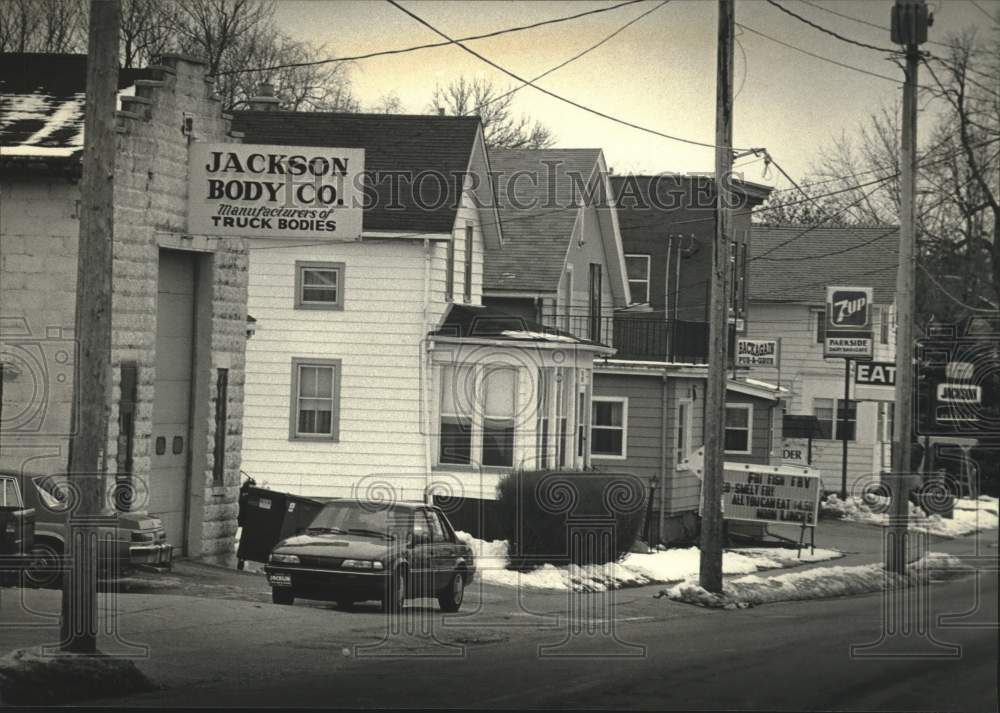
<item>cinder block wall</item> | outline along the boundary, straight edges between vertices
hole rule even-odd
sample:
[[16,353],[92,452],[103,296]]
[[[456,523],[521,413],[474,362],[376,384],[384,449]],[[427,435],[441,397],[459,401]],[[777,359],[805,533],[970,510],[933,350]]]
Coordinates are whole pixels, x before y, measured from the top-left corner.
[[[140,487],[151,466],[154,391],[158,257],[160,248],[194,249],[211,255],[211,326],[207,346],[211,362],[207,387],[199,391],[211,400],[206,409],[194,403],[194,413],[201,423],[193,423],[193,431],[204,438],[202,444],[192,443],[192,520],[196,526],[189,530],[189,555],[219,560],[232,551],[238,504],[245,353],[248,254],[246,240],[203,237],[186,238],[188,187],[188,146],[191,141],[216,142],[239,141],[230,130],[230,117],[224,114],[202,61],[175,55],[163,57],[153,80],[138,80],[134,97],[123,97],[118,119],[118,161],[116,173],[115,248],[112,354],[115,366],[108,447],[109,463],[116,462],[120,373],[118,365],[127,360],[138,365],[138,386],[133,465]],[[224,484],[213,484],[216,376],[218,367],[229,369]],[[190,119],[190,131],[182,130]]]

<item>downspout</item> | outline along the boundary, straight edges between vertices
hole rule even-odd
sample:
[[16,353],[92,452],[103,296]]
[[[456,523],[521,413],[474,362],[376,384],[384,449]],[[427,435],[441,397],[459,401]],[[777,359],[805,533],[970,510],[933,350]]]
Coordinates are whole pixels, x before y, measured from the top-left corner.
[[657,539],[662,543],[663,529],[665,518],[666,489],[667,447],[667,424],[668,408],[667,404],[668,388],[668,376],[665,370],[662,375],[661,449],[660,484],[659,521],[657,531]]
[[[424,431],[426,435],[424,440],[425,472],[424,502],[432,505],[429,490],[432,466],[431,445],[434,431],[430,421],[431,417],[430,402],[433,392],[432,342],[427,336],[431,330],[430,315],[431,244],[429,238],[424,238],[424,290],[423,323],[421,342],[424,346],[424,352],[421,356],[424,360],[425,377],[423,400],[423,418],[425,425]],[[454,241],[454,234],[450,237]]]

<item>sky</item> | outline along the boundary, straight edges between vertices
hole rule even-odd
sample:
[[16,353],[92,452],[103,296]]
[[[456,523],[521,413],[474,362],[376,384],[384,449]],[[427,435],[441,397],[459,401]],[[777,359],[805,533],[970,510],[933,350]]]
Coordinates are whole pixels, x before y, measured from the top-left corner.
[[[671,0],[594,51],[539,81],[539,86],[603,112],[658,131],[711,144],[714,140],[717,3],[712,0]],[[852,133],[866,116],[901,97],[901,84],[854,71],[803,54],[736,27],[734,146],[766,148],[797,181],[807,174],[820,149],[845,132]],[[601,147],[614,173],[712,172],[715,150],[661,138],[585,112],[526,86],[515,95],[514,108],[552,128],[559,148]],[[324,47],[323,56],[347,56],[438,41],[440,37],[388,3],[377,0],[281,0],[275,20],[290,35]],[[454,45],[354,62],[351,72],[354,92],[363,105],[371,105],[384,95],[396,93],[408,113],[428,113],[434,87],[462,76],[487,78],[508,89],[520,83]],[[476,51],[521,76],[531,79],[606,37],[628,21],[657,6],[661,0],[646,0],[623,8],[562,23],[467,43]],[[479,34],[617,4],[610,1],[400,0],[401,4],[453,38]],[[811,52],[877,74],[902,79],[902,71],[885,53],[859,48],[814,29],[761,0],[736,0],[736,22]],[[823,8],[888,27],[892,0],[780,0],[785,7],[839,34],[880,47],[892,47],[888,33],[826,12]],[[943,41],[950,35],[974,26],[981,36],[997,30],[982,10],[999,13],[1000,1],[930,0],[934,20],[929,39]],[[779,187],[788,185],[772,168],[766,177],[760,161],[743,167],[744,179]],[[928,134],[938,109],[932,101],[920,115],[920,135]]]

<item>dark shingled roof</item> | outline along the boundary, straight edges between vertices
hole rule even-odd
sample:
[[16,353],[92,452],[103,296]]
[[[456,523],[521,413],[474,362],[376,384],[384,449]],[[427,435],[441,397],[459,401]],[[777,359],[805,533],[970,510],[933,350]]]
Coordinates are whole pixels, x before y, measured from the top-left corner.
[[[38,156],[52,158],[66,158],[83,149],[83,138],[87,59],[86,55],[74,54],[10,53],[0,55],[0,149],[4,156]],[[149,70],[123,69],[119,71],[119,89],[128,88],[137,79],[151,76]]]
[[583,345],[599,345],[599,343],[580,338],[567,332],[552,328],[522,317],[508,314],[487,306],[455,303],[451,305],[439,329],[429,332],[431,336],[466,338],[472,337],[521,341],[563,343]]
[[465,174],[468,169],[479,126],[479,118],[429,115],[400,115],[267,111],[248,111],[234,113],[233,129],[244,133],[244,143],[352,148],[365,148],[366,201],[371,200],[364,210],[364,230],[450,233],[453,228]]
[[490,252],[486,257],[484,268],[484,289],[533,292],[556,292],[577,216],[574,194],[580,198],[580,190],[574,191],[574,183],[586,185],[595,171],[601,153],[601,149],[517,149],[513,150],[491,150],[490,155],[491,170],[494,176],[498,208],[504,239],[504,250]]
[[871,286],[874,290],[874,302],[884,304],[891,303],[894,298],[898,253],[899,231],[898,226],[844,227],[814,227],[805,225],[773,226],[754,225],[751,229],[750,299],[760,301],[824,303],[827,285]]

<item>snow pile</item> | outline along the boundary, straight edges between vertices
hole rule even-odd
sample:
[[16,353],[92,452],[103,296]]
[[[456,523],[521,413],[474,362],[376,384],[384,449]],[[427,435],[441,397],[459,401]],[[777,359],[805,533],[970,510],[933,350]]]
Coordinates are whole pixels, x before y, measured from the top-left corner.
[[[981,495],[978,499],[959,499],[955,501],[953,517],[948,519],[937,514],[928,516],[916,505],[909,503],[910,529],[944,537],[958,537],[981,530],[998,528],[998,499]],[[833,493],[822,505],[823,511],[844,520],[886,526],[889,522],[890,503],[888,498],[874,495],[859,497],[852,496],[843,501]]]
[[152,690],[156,687],[136,666],[131,660],[110,656],[61,653],[57,655],[43,655],[38,649],[14,651],[0,658],[0,705],[50,705],[106,696],[110,694],[124,695]]
[[[700,552],[697,547],[663,550],[647,554],[629,553],[619,562],[586,566],[570,565],[557,567],[551,564],[545,564],[533,570],[524,572],[508,569],[508,543],[504,540],[487,541],[479,540],[464,532],[457,532],[458,537],[470,546],[475,554],[477,571],[481,581],[491,584],[566,591],[602,591],[646,584],[679,582],[698,575]],[[766,569],[786,568],[806,563],[831,560],[843,556],[838,550],[817,549],[814,554],[803,548],[801,560],[797,555],[797,550],[788,548],[741,548],[725,552],[723,560],[723,572],[728,575],[747,574]]]
[[887,588],[914,585],[971,572],[972,568],[956,557],[942,553],[930,553],[925,558],[910,564],[906,575],[902,576],[886,572],[881,564],[874,564],[849,567],[839,566],[824,567],[766,577],[751,575],[725,582],[722,595],[709,592],[695,582],[687,581],[664,590],[659,595],[675,600],[712,608],[736,609],[772,602],[818,599],[874,592]]

